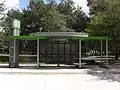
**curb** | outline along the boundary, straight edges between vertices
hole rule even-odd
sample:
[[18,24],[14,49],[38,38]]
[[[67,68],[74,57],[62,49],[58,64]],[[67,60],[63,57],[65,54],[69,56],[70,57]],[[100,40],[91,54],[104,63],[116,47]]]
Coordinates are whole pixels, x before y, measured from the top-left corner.
[[64,70],[66,69],[59,70],[61,69],[55,70],[28,70],[14,69],[5,69],[1,70],[0,68],[0,74],[29,74],[36,75],[40,75],[45,74],[43,75],[54,74],[87,74],[87,70],[82,70],[76,69],[66,70],[68,69]]

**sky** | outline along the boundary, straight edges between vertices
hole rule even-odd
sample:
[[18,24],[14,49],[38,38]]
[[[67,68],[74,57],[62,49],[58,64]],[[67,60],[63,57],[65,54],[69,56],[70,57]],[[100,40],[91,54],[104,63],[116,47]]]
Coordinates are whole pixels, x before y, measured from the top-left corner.
[[[20,8],[18,9],[25,8],[26,8],[29,3],[29,0],[0,0],[0,2],[5,1],[6,7],[9,9],[13,9]],[[75,2],[75,6],[79,5],[80,6],[81,6],[83,10],[87,15],[89,12],[89,8],[85,5],[87,5],[87,1],[85,0],[72,0]],[[60,0],[56,0],[58,1]]]

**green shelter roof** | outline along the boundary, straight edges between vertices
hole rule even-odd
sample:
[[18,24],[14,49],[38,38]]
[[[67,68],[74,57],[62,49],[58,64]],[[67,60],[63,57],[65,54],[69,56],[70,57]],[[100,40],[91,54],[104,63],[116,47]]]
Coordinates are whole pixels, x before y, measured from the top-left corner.
[[[79,36],[75,37],[73,36],[70,38],[68,39],[77,40],[111,40],[111,38],[107,37],[99,37],[95,36],[83,37],[77,37]],[[41,39],[46,40],[50,37],[46,36],[8,36],[9,38],[14,39],[23,39],[34,40]]]
[[46,36],[8,36],[9,38],[14,39],[26,39],[30,40],[28,39],[33,40],[41,39],[45,40],[49,38]]
[[111,40],[111,38],[107,37],[100,37],[94,36],[91,36],[87,37],[72,37],[73,40]]

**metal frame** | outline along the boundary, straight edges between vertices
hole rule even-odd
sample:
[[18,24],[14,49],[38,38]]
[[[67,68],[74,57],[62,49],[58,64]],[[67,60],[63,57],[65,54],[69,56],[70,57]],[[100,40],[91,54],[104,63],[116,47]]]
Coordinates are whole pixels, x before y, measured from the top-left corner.
[[103,50],[103,45],[102,40],[100,41],[101,45],[100,43],[101,51],[101,65],[102,63],[103,54],[102,56]]
[[[64,61],[63,61],[64,63],[68,63],[66,62],[66,56],[69,56],[70,57],[70,59],[69,58],[70,62],[72,61],[72,56],[77,56],[78,54],[75,53],[75,54],[72,53],[72,44],[75,44],[75,43],[72,43],[70,42],[70,43],[68,43],[68,42],[64,41],[64,43],[59,41],[56,41],[55,42],[52,40],[45,45],[49,44],[51,45],[51,51],[50,51],[51,53],[48,53],[47,49],[48,47],[45,47],[45,52],[44,53],[39,53],[41,57],[42,56],[45,55],[45,57],[43,57],[47,59],[49,57],[51,58],[52,62],[54,62],[53,58],[54,59],[53,55],[56,55],[57,57],[56,59],[57,59],[57,61],[58,63],[57,63],[59,67],[59,63],[60,61],[59,60],[60,60],[60,58],[64,59]],[[57,48],[57,52],[56,53],[53,52],[53,45],[56,44],[58,48]],[[70,49],[70,52],[69,53],[66,53],[66,45],[68,45],[69,44],[70,46],[69,48]],[[61,43],[63,45],[63,48],[62,49],[63,49],[63,53],[60,53],[60,47],[59,47]],[[60,56],[62,56],[61,58]],[[39,46],[39,45],[36,45]],[[77,44],[77,43],[76,43]],[[46,54],[46,55],[45,54]],[[39,61],[39,60],[38,61]]]
[[40,61],[40,55],[39,57],[40,53],[40,42],[38,38],[37,43],[37,66],[39,69],[40,63],[39,64]]
[[65,36],[71,37],[75,37],[73,36],[78,37],[88,37],[89,35],[87,33],[79,32],[80,33],[76,32],[78,33],[74,32],[39,32],[37,33],[30,33],[30,36],[53,36],[51,37],[55,36],[59,37],[60,36],[64,36],[67,37]]
[[[82,66],[81,61],[81,41],[84,40],[101,40],[101,62],[102,60],[102,40],[106,40],[106,65],[108,68],[108,42],[109,38],[107,37],[96,37],[98,38],[94,37],[88,37],[89,35],[85,33],[68,32],[42,32],[38,33],[31,33],[30,36],[21,36],[17,37],[19,36],[15,36],[9,37],[16,40],[17,39],[34,39],[32,40],[36,39],[37,41],[37,67],[41,66],[40,65],[40,57],[42,54],[40,52],[40,43],[39,39],[46,39],[50,36],[54,37],[55,36],[60,37],[58,36],[62,36],[65,37],[63,36],[70,37],[76,37],[72,39],[75,40],[79,40],[79,56],[78,54],[79,58],[79,68],[83,67]],[[71,54],[71,46],[72,42],[71,45],[70,43],[65,43],[66,42],[62,43],[58,43],[58,54],[55,54],[58,55],[58,59],[60,58],[59,55],[64,55],[64,56],[64,62],[66,57],[65,56],[68,55],[70,56],[70,61],[71,59],[71,55],[78,55],[76,54]],[[59,44],[64,44],[64,54],[59,54]],[[66,54],[65,51],[66,51],[65,48],[65,44],[66,44],[70,44],[70,50],[70,54]],[[53,53],[53,40],[52,42],[52,53],[51,58],[52,56],[52,62],[53,60],[53,55],[56,55]],[[47,56],[50,54],[46,55],[46,59],[47,61]],[[47,50],[45,51],[47,54]],[[45,47],[47,48],[47,46]]]
[[81,59],[81,40],[79,40],[79,68],[83,67],[82,66]]
[[108,64],[108,40],[106,40],[106,67],[110,66]]
[[[47,54],[47,55],[45,55],[46,57],[45,58],[47,59],[48,56],[50,56],[52,58],[52,62],[53,62],[53,55],[57,55],[58,57],[57,58],[58,60],[57,60],[59,65],[59,59],[60,58],[59,55],[64,55],[63,59],[64,58],[64,62],[66,62],[65,57],[66,55],[70,56],[70,60],[73,60],[71,59],[71,55],[76,56],[79,55],[79,68],[81,68],[82,67],[82,64],[81,61],[82,61],[82,55],[81,55],[81,47],[83,47],[81,45],[82,40],[78,40],[79,41],[79,53],[78,54],[73,54],[73,53],[71,53],[73,51],[71,49],[72,48],[72,45],[73,43],[65,43],[65,40],[64,43],[61,43],[58,40],[57,43],[55,43],[53,41],[51,41],[51,47],[52,49],[51,49],[51,54],[47,53],[47,47],[46,47],[46,50],[45,51],[46,53],[45,54]],[[108,40],[106,40],[106,66],[108,67]],[[37,53],[37,65],[39,67],[39,63],[41,63],[39,62],[39,53],[40,55],[44,55],[42,53],[40,53],[40,51],[39,51],[39,47],[37,48],[37,51],[38,53]],[[64,53],[62,54],[59,53],[59,46],[60,44],[64,44],[63,48],[64,48]],[[57,51],[58,53],[53,53],[53,44],[58,44],[58,51]],[[65,47],[66,47],[66,44],[70,44],[70,48],[69,48],[70,49],[70,53],[68,54],[66,53],[66,50]],[[100,42],[101,43],[100,46],[101,47],[101,63],[102,63],[102,58],[103,58],[102,51],[103,50],[103,45],[102,44],[104,44],[102,43],[102,40]],[[38,45],[37,46],[39,46],[39,44],[41,42],[37,41],[38,43],[37,43]],[[50,44],[50,43],[47,43]],[[77,43],[76,43],[77,44]],[[46,45],[47,46],[47,45]],[[39,62],[39,63],[38,62]]]

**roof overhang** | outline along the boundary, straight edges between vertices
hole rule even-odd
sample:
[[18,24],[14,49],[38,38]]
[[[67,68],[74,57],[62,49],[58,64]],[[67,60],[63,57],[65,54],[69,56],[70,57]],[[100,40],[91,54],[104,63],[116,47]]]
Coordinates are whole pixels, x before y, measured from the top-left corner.
[[90,36],[86,33],[80,32],[81,33],[75,32],[40,32],[36,33],[30,33],[30,36],[49,36],[47,37],[53,36],[57,36],[70,37],[86,37]]

